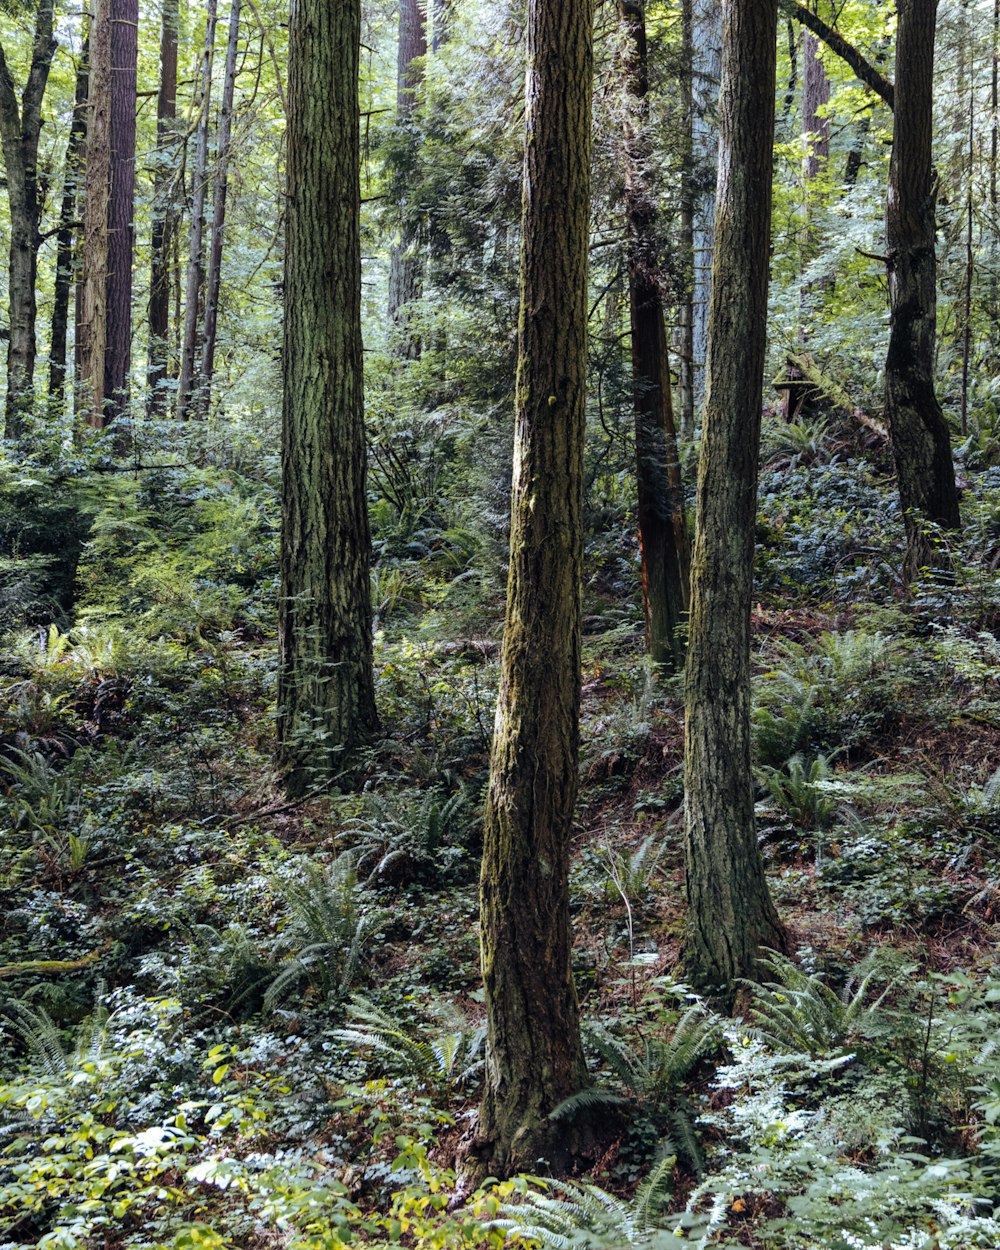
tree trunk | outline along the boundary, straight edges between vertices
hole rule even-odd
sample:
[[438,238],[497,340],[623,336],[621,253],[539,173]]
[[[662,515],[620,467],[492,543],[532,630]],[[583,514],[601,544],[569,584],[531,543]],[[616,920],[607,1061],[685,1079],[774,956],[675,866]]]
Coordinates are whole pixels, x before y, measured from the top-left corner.
[[936,396],[933,376],[936,324],[935,181],[932,165],[933,60],[937,0],[899,0],[894,130],[887,203],[887,248],[891,326],[885,370],[887,423],[890,429],[907,537],[905,572],[911,578],[922,566],[947,564],[947,552],[926,533],[927,521],[949,531],[960,528],[959,507],[948,427]]
[[176,127],[179,18],[179,0],[165,0],[162,15],[160,59],[160,81],[157,106],[157,137],[151,237],[151,266],[149,312],[148,412],[152,415],[165,415],[169,406],[169,389],[166,383],[170,373],[169,328],[170,316],[171,260],[174,234],[177,228],[177,214],[173,199],[176,185],[176,173],[171,159],[178,142]]
[[692,303],[693,373],[693,405],[696,414],[700,415],[705,396],[708,316],[714,245],[715,194],[718,133],[716,119],[719,91],[722,6],[719,0],[693,0],[692,36],[693,56],[692,85],[693,229],[693,299]]
[[[108,422],[117,421],[129,414],[132,318],[132,265],[133,261],[137,74],[138,0],[111,0],[110,43],[111,60],[110,155],[110,179],[108,215],[107,333],[104,389]],[[123,449],[128,440],[121,436],[120,444]]]
[[54,285],[48,394],[50,415],[57,418],[64,413],[67,367],[67,346],[70,297],[77,269],[74,244],[77,228],[76,220],[79,206],[79,188],[82,160],[86,141],[89,80],[89,50],[85,42],[77,72],[74,109],[67,147],[62,198],[56,242],[56,273]]
[[105,368],[108,260],[108,207],[111,159],[111,34],[110,30],[111,0],[94,0],[89,37],[90,62],[85,195],[83,222],[83,266],[77,306],[77,410],[91,426],[102,428],[105,422]]
[[217,0],[207,0],[205,41],[203,54],[200,105],[195,161],[192,172],[191,210],[181,362],[178,390],[178,415],[184,420],[193,414],[193,394],[200,380],[195,377],[198,345],[199,309],[204,281],[203,246],[212,73],[217,17]]
[[720,108],[720,154],[707,374],[708,381],[699,470],[697,520],[692,571],[692,601],[686,687],[685,838],[688,920],[684,956],[685,976],[699,989],[729,996],[737,978],[752,975],[760,946],[782,947],[784,934],[769,895],[755,832],[750,725],[750,628],[757,473],[766,336],[775,83],[776,6],[773,0],[726,0]]
[[678,362],[678,402],[680,431],[682,439],[693,440],[695,428],[694,374],[694,215],[695,179],[692,124],[694,103],[693,94],[694,51],[693,46],[693,0],[681,0],[682,43],[680,80],[683,122],[681,176],[681,196],[679,208],[679,236],[683,290],[678,313],[678,324],[675,336]]
[[206,285],[204,332],[201,366],[201,388],[197,404],[201,415],[208,416],[214,371],[224,234],[231,149],[232,119],[237,71],[241,0],[232,0],[226,61],[217,144],[217,159],[213,203],[213,218],[210,238],[208,271]]
[[519,337],[509,571],[500,692],[491,762],[481,879],[481,946],[488,1029],[485,1084],[475,1151],[487,1169],[496,1174],[537,1167],[540,1156],[557,1169],[570,1149],[566,1125],[548,1119],[551,1110],[586,1081],[572,968],[568,889],[569,846],[577,792],[580,682],[583,458],[587,348],[587,290],[593,54],[593,0],[531,0],[528,9],[526,131],[523,195]]
[[645,12],[645,0],[619,0],[619,15],[627,34],[625,85],[628,98],[624,135],[625,197],[628,234],[627,263],[629,279],[632,366],[636,439],[638,521],[647,645],[652,662],[671,671],[681,670],[685,658],[682,628],[688,605],[689,555],[681,475],[674,422],[658,249],[657,208],[647,173],[651,164]]
[[292,793],[329,781],[354,764],[354,750],[376,732],[369,577],[370,539],[366,499],[366,453],[362,386],[359,108],[360,0],[295,0],[290,21],[287,138],[287,211],[282,462],[283,466],[278,712],[279,760]]
[[[404,358],[415,359],[420,356],[421,346],[419,339],[408,326],[406,306],[421,296],[420,247],[421,222],[404,194],[398,205],[400,217],[400,239],[391,248],[388,296],[388,311],[399,332],[395,345],[396,353]],[[411,125],[418,100],[418,93],[423,77],[423,59],[427,53],[425,18],[423,0],[400,0],[400,13],[397,70],[397,102],[396,123],[400,128]]]
[[3,151],[11,224],[8,278],[10,324],[7,357],[7,390],[5,412],[5,437],[16,438],[24,432],[24,418],[32,405],[36,343],[36,289],[40,210],[37,169],[42,103],[56,44],[53,34],[54,0],[41,0],[37,9],[31,59],[26,82],[19,101],[4,49],[0,44],[0,139]]
[[807,187],[825,172],[830,150],[830,121],[824,110],[830,99],[830,84],[822,62],[818,56],[820,41],[811,31],[803,30],[803,122],[802,126],[806,147],[804,162],[804,175]]

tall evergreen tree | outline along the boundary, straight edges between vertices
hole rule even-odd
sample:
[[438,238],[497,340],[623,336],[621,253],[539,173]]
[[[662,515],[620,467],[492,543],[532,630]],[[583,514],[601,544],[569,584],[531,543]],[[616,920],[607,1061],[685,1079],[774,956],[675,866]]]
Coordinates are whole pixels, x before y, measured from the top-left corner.
[[782,929],[769,895],[755,832],[750,730],[750,636],[757,473],[765,354],[773,158],[776,28],[776,0],[725,0],[720,107],[719,170],[708,343],[707,386],[697,492],[697,516],[692,568],[692,599],[686,680],[685,841],[688,914],[685,956],[686,975],[695,986],[718,993],[728,994],[737,978],[752,974],[760,946],[782,947]]
[[583,458],[587,335],[587,278],[590,181],[593,0],[531,0],[528,12],[528,58],[517,381],[510,551],[500,693],[490,771],[481,880],[481,943],[488,1029],[485,1086],[480,1115],[478,1151],[489,1171],[505,1172],[557,1160],[566,1152],[565,1127],[547,1118],[556,1104],[582,1086],[586,1076],[572,968],[568,889],[569,844],[577,792],[580,683]]
[[168,407],[166,382],[169,372],[169,342],[171,259],[177,222],[177,211],[173,202],[176,178],[170,157],[179,140],[176,126],[179,28],[180,14],[179,0],[163,0],[160,53],[160,79],[157,104],[157,129],[151,239],[151,264],[149,310],[149,360],[147,382],[150,414],[164,413]]
[[360,0],[292,0],[290,21],[287,141],[288,164],[282,460],[283,465],[278,714],[279,759],[292,792],[329,778],[351,763],[351,750],[371,737],[377,726],[374,693],[369,569],[370,543],[366,496],[366,448],[363,415],[361,316],[359,69]]

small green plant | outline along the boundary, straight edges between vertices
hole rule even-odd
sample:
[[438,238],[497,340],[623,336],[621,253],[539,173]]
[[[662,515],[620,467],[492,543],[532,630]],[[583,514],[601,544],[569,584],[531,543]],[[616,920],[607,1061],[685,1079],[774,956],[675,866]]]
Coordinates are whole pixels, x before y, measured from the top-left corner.
[[798,752],[788,760],[783,770],[765,769],[764,780],[772,801],[802,828],[820,830],[828,828],[837,813],[837,801],[824,793],[823,786],[831,774],[828,756],[819,755],[808,764]]
[[353,845],[352,852],[358,873],[365,874],[369,885],[385,882],[401,883],[417,880],[424,876],[443,877],[464,858],[464,841],[470,823],[467,797],[464,789],[446,797],[436,790],[408,792],[391,800],[378,795],[368,795],[366,813],[348,822],[346,827]]
[[350,861],[341,858],[325,869],[316,863],[307,863],[299,879],[275,879],[275,890],[288,907],[290,922],[282,936],[283,943],[292,952],[263,996],[265,1009],[274,1010],[295,986],[305,982],[316,987],[324,998],[341,998],[347,993],[356,978],[366,946],[385,918],[382,912],[362,910],[356,876]]
[[408,1077],[422,1084],[440,1088],[463,1087],[477,1080],[483,1067],[482,1052],[485,1040],[485,1027],[463,1027],[442,1033],[432,1034],[400,1020],[363,998],[355,997],[348,1007],[349,1026],[334,1031],[334,1036],[359,1051],[370,1051],[380,1055],[391,1065]]
[[782,954],[773,951],[761,964],[773,974],[773,980],[756,987],[752,1015],[756,1031],[778,1049],[818,1057],[836,1056],[880,1030],[880,1010],[893,985],[891,981],[874,1000],[869,993],[875,976],[874,970],[860,970],[848,978],[843,993],[836,993],[818,973],[809,973]]

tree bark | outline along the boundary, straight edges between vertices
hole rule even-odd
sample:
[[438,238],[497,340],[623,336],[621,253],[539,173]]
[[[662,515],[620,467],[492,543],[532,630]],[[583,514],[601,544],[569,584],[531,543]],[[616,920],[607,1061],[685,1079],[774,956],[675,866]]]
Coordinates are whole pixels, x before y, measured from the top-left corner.
[[961,527],[949,431],[934,389],[934,367],[936,324],[935,177],[932,167],[933,66],[937,0],[898,0],[896,101],[886,220],[891,325],[885,370],[886,414],[892,440],[900,497],[905,516],[907,546],[904,567],[909,578],[925,565],[947,565],[947,552],[926,534],[926,521],[950,531]]
[[684,955],[685,975],[698,989],[729,996],[738,977],[752,976],[760,946],[782,947],[784,934],[769,895],[755,832],[750,726],[750,625],[757,473],[766,336],[775,83],[776,6],[773,0],[725,0],[716,231],[709,332],[708,381],[699,470],[696,532],[692,570],[692,601],[686,682],[685,839],[688,918]]
[[830,99],[830,84],[822,62],[819,58],[819,39],[809,31],[803,31],[803,132],[806,144],[806,152],[804,160],[804,173],[807,186],[825,172],[830,146],[830,121],[824,110]]
[[77,268],[74,242],[76,235],[81,167],[86,140],[89,81],[89,50],[85,42],[77,70],[74,109],[67,146],[62,197],[56,243],[56,272],[54,285],[48,394],[50,416],[59,417],[64,411],[67,368],[67,347],[70,299]]
[[111,0],[94,0],[89,35],[90,70],[86,160],[85,202],[83,220],[83,265],[77,305],[77,411],[94,428],[102,428],[105,420],[105,370],[108,258],[108,208],[111,160]]
[[[394,347],[398,355],[407,359],[417,359],[421,351],[420,339],[408,325],[406,306],[421,296],[420,245],[421,223],[404,193],[398,205],[401,225],[399,241],[391,248],[388,296],[388,311],[399,332]],[[396,123],[399,128],[411,126],[423,77],[423,60],[427,52],[425,17],[422,0],[400,0],[400,15],[397,66],[397,100]]]
[[24,433],[24,418],[32,405],[36,348],[36,290],[40,208],[37,166],[43,96],[57,43],[53,34],[55,0],[43,0],[38,4],[28,76],[19,101],[4,49],[0,43],[0,139],[3,151],[11,223],[8,277],[10,323],[7,357],[7,389],[5,411],[5,437],[14,439]]
[[485,1084],[475,1152],[493,1174],[562,1164],[571,1145],[566,1125],[547,1118],[557,1103],[580,1088],[586,1078],[572,968],[568,889],[569,846],[577,792],[580,682],[583,461],[587,336],[587,290],[593,54],[593,0],[531,0],[528,11],[525,156],[523,189],[519,335],[509,569],[500,692],[491,762],[481,879],[481,947],[488,1029]]
[[294,0],[290,18],[287,138],[287,213],[282,460],[283,466],[278,711],[279,760],[290,792],[299,793],[353,767],[355,749],[371,738],[377,728],[374,692],[369,571],[370,540],[366,498],[366,453],[362,386],[359,105],[360,0]]
[[693,0],[692,34],[693,46],[692,88],[693,266],[692,336],[693,340],[693,406],[698,421],[705,397],[708,318],[714,246],[715,195],[718,139],[717,116],[719,92],[722,9],[719,0]]
[[[135,160],[137,85],[138,0],[111,0],[110,33],[111,76],[110,135],[110,181],[108,206],[107,333],[104,391],[108,422],[118,421],[129,415],[132,319],[132,270],[134,243]],[[123,434],[119,441],[122,450],[128,441]]]
[[191,183],[191,209],[181,362],[178,386],[178,416],[183,419],[192,417],[194,409],[193,394],[200,381],[195,377],[198,354],[198,334],[200,306],[204,280],[203,247],[212,71],[217,20],[217,0],[207,0],[205,41],[203,55],[196,151]]
[[170,323],[171,262],[174,234],[177,228],[177,213],[174,201],[176,174],[171,157],[179,142],[176,125],[179,21],[179,0],[163,0],[160,57],[160,80],[157,105],[157,135],[153,197],[153,217],[151,233],[151,264],[149,314],[148,412],[152,415],[164,415],[169,409],[169,389],[166,384],[170,375],[169,329]]
[[206,284],[204,330],[201,365],[201,386],[198,399],[198,409],[202,416],[208,416],[214,371],[229,170],[231,154],[232,121],[236,84],[241,5],[241,0],[232,0],[226,60],[217,144],[217,158],[213,202],[213,214],[210,238],[208,270]]
[[683,291],[678,312],[678,324],[675,337],[678,361],[678,406],[681,437],[686,440],[693,440],[695,427],[694,379],[694,207],[695,191],[693,137],[692,131],[694,102],[693,91],[694,54],[693,39],[693,0],[681,0],[681,23],[682,39],[680,80],[683,122],[681,174],[681,195],[679,209],[679,237]]
[[618,0],[619,15],[627,37],[624,68],[627,103],[624,140],[625,192],[636,452],[637,504],[647,648],[653,663],[670,671],[681,670],[684,660],[683,624],[688,606],[689,556],[682,483],[672,405],[671,386],[658,249],[657,211],[654,193],[647,180],[652,157],[648,131],[649,119],[645,0]]

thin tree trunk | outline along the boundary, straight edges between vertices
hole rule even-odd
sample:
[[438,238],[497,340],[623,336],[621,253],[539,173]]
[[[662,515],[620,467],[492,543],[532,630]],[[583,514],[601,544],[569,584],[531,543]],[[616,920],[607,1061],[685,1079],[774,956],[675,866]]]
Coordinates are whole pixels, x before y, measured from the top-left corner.
[[63,191],[56,242],[56,272],[54,285],[48,394],[50,415],[56,419],[65,411],[65,388],[67,372],[67,347],[70,298],[77,270],[74,241],[76,235],[80,177],[86,139],[89,80],[89,50],[85,42],[77,71],[74,110],[66,152]]
[[201,388],[197,404],[201,415],[208,416],[214,370],[228,182],[239,38],[241,0],[232,0],[226,61],[217,145],[217,159],[206,287],[204,336],[201,366]]
[[681,437],[686,440],[693,440],[695,425],[694,389],[694,333],[693,312],[694,290],[694,209],[695,189],[693,139],[693,0],[682,0],[681,9],[682,27],[681,81],[683,124],[680,210],[679,215],[679,234],[683,288],[678,314],[678,323],[675,340],[678,360],[678,406]]
[[5,437],[17,438],[24,432],[24,417],[32,406],[36,349],[36,291],[40,209],[37,166],[42,102],[57,42],[53,36],[54,0],[41,0],[37,9],[31,57],[27,80],[19,101],[4,49],[0,43],[0,139],[3,151],[11,224],[8,278],[9,322]]
[[968,163],[966,197],[965,269],[963,283],[962,356],[960,408],[960,428],[963,439],[968,433],[968,411],[970,366],[972,350],[972,331],[973,285],[975,266],[973,226],[974,220],[973,189],[973,165],[975,153],[975,98],[974,81],[970,83],[968,114]]
[[91,426],[102,428],[105,422],[105,370],[108,257],[108,210],[111,158],[111,63],[110,0],[94,0],[89,37],[90,62],[85,195],[83,222],[83,266],[77,306],[77,410]]
[[481,879],[481,946],[488,1029],[484,1089],[475,1151],[481,1164],[496,1175],[536,1166],[540,1156],[558,1170],[572,1147],[567,1125],[548,1118],[554,1107],[587,1080],[571,961],[568,877],[569,849],[578,783],[582,565],[582,496],[587,346],[587,291],[593,55],[593,0],[531,0],[528,11],[525,157],[523,189],[519,335],[510,553],[500,692],[490,770]]
[[278,758],[291,793],[326,784],[356,763],[356,749],[378,729],[374,697],[362,364],[361,305],[359,72],[361,0],[296,0],[290,21],[287,138],[287,226],[285,277],[281,587],[279,610]]
[[184,322],[178,390],[178,415],[183,419],[189,418],[193,411],[193,393],[199,380],[195,377],[198,343],[199,309],[204,280],[203,247],[212,74],[217,16],[217,0],[207,0],[205,43],[203,57],[196,152],[191,181],[191,213],[185,295]]
[[693,230],[693,350],[694,410],[700,415],[705,396],[705,375],[710,284],[714,250],[714,221],[718,131],[716,119],[719,91],[722,7],[718,0],[693,0],[692,140],[694,169]]
[[886,221],[891,326],[885,369],[886,407],[907,534],[905,573],[911,578],[922,566],[948,564],[947,552],[927,535],[927,521],[948,531],[960,528],[959,506],[948,428],[935,392],[934,373],[936,322],[935,181],[932,166],[933,61],[937,0],[898,0],[896,104]]
[[699,470],[696,532],[692,570],[692,601],[686,683],[685,840],[688,919],[684,955],[685,977],[702,990],[730,996],[737,978],[752,976],[761,946],[782,947],[783,932],[768,891],[755,830],[750,724],[750,645],[757,474],[766,337],[775,82],[776,9],[774,0],[726,0],[723,38],[718,197],[709,335],[708,382]]
[[652,162],[649,135],[648,76],[644,0],[618,0],[619,15],[627,35],[625,85],[628,98],[624,137],[625,193],[636,451],[638,520],[647,647],[653,663],[675,672],[683,667],[684,645],[682,629],[688,605],[689,557],[683,491],[674,422],[659,258],[656,202],[646,174]]
[[149,316],[148,408],[150,415],[164,415],[169,408],[169,389],[166,383],[170,373],[169,333],[171,274],[173,239],[178,224],[175,204],[176,174],[172,159],[178,140],[176,123],[179,20],[179,0],[163,0],[160,58],[160,81],[157,106],[157,138],[151,238],[151,266]]
[[[135,160],[137,85],[138,0],[111,0],[110,45],[111,56],[110,183],[108,214],[107,333],[104,389],[108,421],[117,421],[127,416],[130,397],[132,314],[132,270],[134,243]],[[120,449],[124,449],[128,440],[123,434],[119,440]]]
[[[395,345],[396,354],[411,359],[419,357],[421,350],[420,338],[409,328],[406,306],[421,296],[420,250],[421,223],[404,193],[398,205],[401,223],[399,240],[391,249],[388,294],[388,310],[399,331]],[[425,18],[422,0],[400,0],[400,13],[397,70],[397,101],[396,122],[399,128],[411,124],[418,101],[418,94],[423,78],[423,59],[427,53]]]

